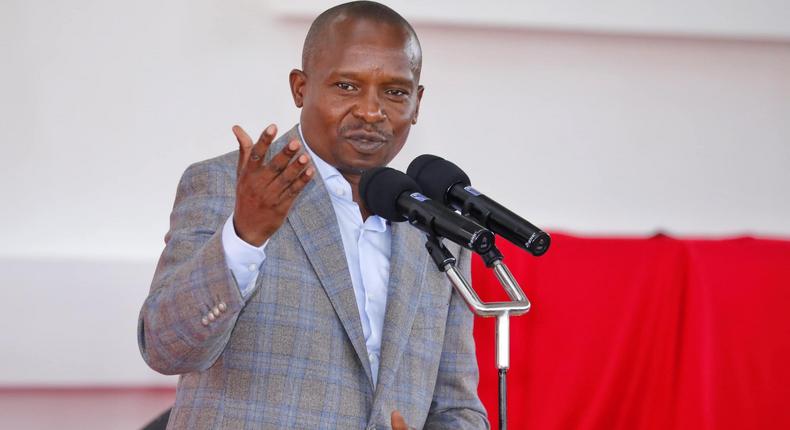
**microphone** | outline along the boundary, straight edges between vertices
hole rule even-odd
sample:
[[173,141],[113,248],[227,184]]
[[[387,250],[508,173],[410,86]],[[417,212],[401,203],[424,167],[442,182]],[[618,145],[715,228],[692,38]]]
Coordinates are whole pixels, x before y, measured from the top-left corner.
[[364,171],[360,181],[360,195],[367,208],[375,214],[393,222],[406,221],[429,235],[444,237],[466,248],[481,254],[489,251],[494,246],[494,234],[477,223],[450,210],[440,203],[430,199],[422,194],[419,186],[405,174],[394,169],[385,166]]
[[463,214],[472,218],[487,228],[536,256],[543,255],[548,249],[551,241],[550,236],[537,227],[473,188],[467,175],[455,164],[435,155],[425,154],[414,159],[410,164],[406,173],[422,188],[427,196],[443,203],[458,210]]

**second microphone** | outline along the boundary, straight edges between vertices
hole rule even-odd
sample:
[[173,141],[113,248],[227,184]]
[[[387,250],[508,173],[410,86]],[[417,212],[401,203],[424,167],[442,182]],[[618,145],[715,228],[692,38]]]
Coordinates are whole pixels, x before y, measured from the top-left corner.
[[386,167],[381,167],[366,171],[362,176],[360,183],[360,195],[367,208],[372,212],[392,222],[410,221],[409,223],[428,234],[443,237],[477,253],[485,253],[494,246],[494,234],[479,224],[453,211],[423,195],[419,186],[405,174],[394,169]]

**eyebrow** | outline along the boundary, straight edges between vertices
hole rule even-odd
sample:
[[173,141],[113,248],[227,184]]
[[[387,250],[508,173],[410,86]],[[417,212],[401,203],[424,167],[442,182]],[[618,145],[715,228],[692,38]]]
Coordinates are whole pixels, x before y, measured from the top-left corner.
[[[388,84],[407,86],[416,86],[416,80],[400,76],[385,76],[384,81]],[[352,71],[338,71],[331,74],[330,77],[334,77],[347,78],[351,80],[362,81],[360,74]]]

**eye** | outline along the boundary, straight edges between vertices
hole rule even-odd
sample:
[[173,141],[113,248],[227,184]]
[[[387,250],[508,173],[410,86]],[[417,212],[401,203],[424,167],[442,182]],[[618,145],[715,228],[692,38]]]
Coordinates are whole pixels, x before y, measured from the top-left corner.
[[388,89],[390,90],[386,90],[387,94],[398,97],[404,97],[409,95],[409,93],[401,89]]
[[356,89],[352,84],[345,82],[339,82],[334,85],[344,91],[352,91]]

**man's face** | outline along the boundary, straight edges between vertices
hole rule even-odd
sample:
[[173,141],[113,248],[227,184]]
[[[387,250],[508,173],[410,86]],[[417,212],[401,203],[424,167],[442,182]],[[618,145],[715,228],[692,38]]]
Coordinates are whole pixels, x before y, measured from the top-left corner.
[[365,20],[344,19],[332,24],[326,32],[326,39],[305,67],[305,72],[294,71],[291,75],[291,85],[296,105],[302,107],[301,124],[303,133],[312,150],[325,161],[334,166],[345,175],[357,175],[364,170],[388,164],[405,144],[411,125],[416,122],[422,91],[414,65],[416,49],[401,28]]

